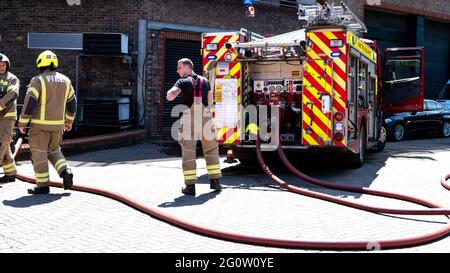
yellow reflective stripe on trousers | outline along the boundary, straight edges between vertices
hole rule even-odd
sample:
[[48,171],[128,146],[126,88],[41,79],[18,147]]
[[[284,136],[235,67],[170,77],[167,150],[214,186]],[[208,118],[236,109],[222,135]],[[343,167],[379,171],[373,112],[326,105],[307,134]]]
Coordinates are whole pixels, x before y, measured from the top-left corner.
[[67,165],[66,162],[66,160],[65,159],[61,159],[57,161],[54,165],[55,169],[59,172],[59,170],[63,167]]
[[46,173],[35,173],[36,178],[42,178],[49,177],[49,172],[44,172]]
[[196,175],[196,170],[187,170],[182,172],[186,175],[192,175],[192,174]]
[[13,163],[8,163],[10,164],[3,165],[2,168],[5,169],[13,167],[15,168],[15,164]]
[[25,118],[21,117],[19,120],[19,123],[29,124],[28,123],[30,120],[30,118]]
[[220,164],[216,164],[214,165],[208,165],[207,168],[208,170],[219,169],[220,169]]
[[44,80],[42,76],[40,76],[39,79],[41,83],[41,90],[42,88],[41,97],[41,107],[40,120],[43,121],[45,120],[46,100],[46,85]]
[[185,175],[184,178],[186,180],[196,180],[197,178],[197,176],[195,175]]
[[220,169],[218,170],[208,170],[208,174],[221,174],[221,170]]
[[36,183],[45,183],[49,181],[49,173],[47,172],[45,173],[35,173],[36,179]]

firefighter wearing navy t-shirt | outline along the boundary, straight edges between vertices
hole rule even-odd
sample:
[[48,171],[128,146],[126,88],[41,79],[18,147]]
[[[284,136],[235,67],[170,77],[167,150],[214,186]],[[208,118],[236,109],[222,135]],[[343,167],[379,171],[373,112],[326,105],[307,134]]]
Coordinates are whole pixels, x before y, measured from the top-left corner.
[[209,81],[205,78],[194,73],[193,68],[193,64],[190,59],[185,58],[178,60],[177,72],[181,77],[167,93],[167,100],[172,101],[181,93],[184,103],[189,108],[183,112],[182,125],[180,126],[179,141],[182,151],[182,163],[185,185],[181,192],[188,195],[195,195],[195,183],[197,182],[196,161],[196,150],[197,140],[201,140],[204,157],[206,161],[208,176],[210,183],[210,188],[216,190],[222,190],[219,180],[221,177],[221,171],[219,161],[218,144],[215,135],[211,112],[209,107],[213,102],[213,95],[211,90]]

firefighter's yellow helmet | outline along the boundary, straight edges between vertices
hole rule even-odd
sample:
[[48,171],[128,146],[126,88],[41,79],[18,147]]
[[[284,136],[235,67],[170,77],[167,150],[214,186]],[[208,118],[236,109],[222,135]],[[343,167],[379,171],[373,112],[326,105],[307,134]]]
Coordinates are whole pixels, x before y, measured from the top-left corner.
[[56,54],[49,50],[47,50],[39,54],[38,58],[37,56],[36,64],[37,68],[42,68],[46,67],[53,68],[57,68],[58,66],[58,59],[56,55]]
[[6,62],[6,67],[7,65],[6,71],[8,71],[10,67],[10,62],[9,58],[5,55],[1,53],[0,54],[0,62]]

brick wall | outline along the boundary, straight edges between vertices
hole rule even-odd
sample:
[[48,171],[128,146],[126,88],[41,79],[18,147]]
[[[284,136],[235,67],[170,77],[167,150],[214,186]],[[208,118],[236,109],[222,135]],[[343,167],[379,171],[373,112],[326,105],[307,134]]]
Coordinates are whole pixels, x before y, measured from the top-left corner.
[[[27,49],[27,32],[115,32],[124,33],[129,36],[129,52],[137,52],[137,24],[139,19],[172,23],[228,29],[238,29],[249,26],[241,0],[218,0],[214,1],[204,0],[135,0],[124,1],[114,0],[81,0],[82,6],[68,6],[65,0],[16,0],[14,1],[0,1],[0,51],[8,55],[12,63],[12,71],[22,80],[22,97],[27,83],[37,72],[34,66],[35,59],[42,49]],[[129,88],[130,78],[127,65],[120,59],[107,60],[98,58],[85,61],[80,74],[80,88],[91,91],[90,95],[101,96],[117,95],[122,88]],[[150,136],[157,137],[159,132],[158,125],[160,104],[165,98],[159,96],[161,89],[161,50],[160,31],[147,31],[147,55],[145,80],[147,87],[145,91],[145,126]],[[296,9],[276,8],[265,6],[256,6],[256,16],[252,21],[252,31],[263,34],[277,34],[298,29],[301,23],[297,20]],[[422,12],[429,16],[446,16],[450,13],[447,0],[425,1],[427,0],[408,1],[406,5],[403,0],[381,0],[382,8],[391,9],[401,9],[406,12]],[[54,50],[60,61],[60,71],[75,81],[75,60],[80,51]],[[362,17],[364,13],[364,6],[368,1],[346,0],[346,2],[355,13]],[[137,82],[131,82],[131,88],[135,88]],[[89,82],[85,70],[89,70]],[[134,79],[140,78],[135,74]],[[133,68],[136,72],[136,63]]]
[[[65,0],[54,1],[50,0],[32,1],[20,0],[16,1],[0,1],[0,31],[1,37],[0,50],[10,57],[12,64],[12,72],[18,76],[22,83],[20,102],[23,98],[26,85],[32,77],[38,73],[34,65],[37,55],[44,49],[27,49],[27,32],[70,32],[74,33],[89,32],[121,32],[129,35],[130,50],[136,50],[136,38],[137,20],[143,17],[143,11],[139,6],[145,1],[139,0],[130,1],[82,0],[82,6],[68,6]],[[129,85],[130,78],[128,65],[124,65],[120,59],[107,60],[99,58],[91,58],[80,64],[80,88],[90,88],[85,96],[107,96],[118,94],[122,88]],[[76,67],[75,63],[76,57],[82,51],[52,50],[58,55],[60,71],[68,76],[74,81],[75,79]],[[92,80],[89,84],[86,80],[86,71],[90,71],[88,77]]]

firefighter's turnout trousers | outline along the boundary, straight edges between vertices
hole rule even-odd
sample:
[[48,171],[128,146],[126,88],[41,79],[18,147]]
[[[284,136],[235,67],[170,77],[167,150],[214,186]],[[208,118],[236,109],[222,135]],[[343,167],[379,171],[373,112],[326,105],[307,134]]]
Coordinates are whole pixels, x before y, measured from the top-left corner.
[[63,171],[67,169],[67,163],[61,151],[60,147],[63,136],[63,130],[42,129],[31,126],[29,133],[29,143],[31,151],[31,156],[36,178],[36,183],[37,187],[47,187],[49,184],[49,169],[47,160],[49,160],[60,176]]
[[13,176],[17,173],[15,163],[12,154],[11,150],[10,145],[12,141],[12,134],[15,122],[15,120],[0,119],[0,158],[2,159],[1,164],[4,171],[5,175],[9,176]]
[[201,139],[203,154],[206,161],[208,177],[210,179],[217,179],[221,177],[221,172],[219,160],[219,150],[210,109],[206,109],[201,103],[194,103],[190,108],[183,112],[183,117],[181,123],[179,137],[179,141],[182,151],[182,165],[184,176],[185,185],[190,185],[195,184],[197,180],[196,163],[196,149],[197,141]]

